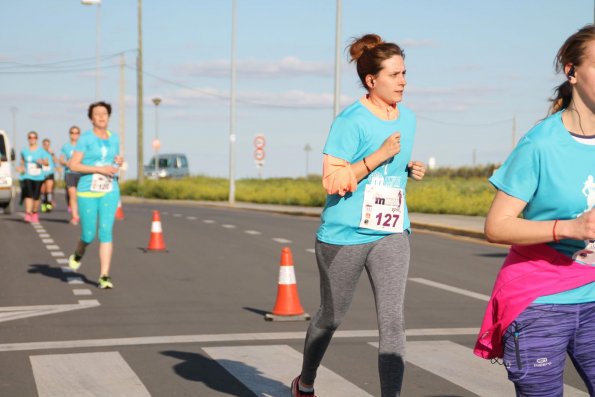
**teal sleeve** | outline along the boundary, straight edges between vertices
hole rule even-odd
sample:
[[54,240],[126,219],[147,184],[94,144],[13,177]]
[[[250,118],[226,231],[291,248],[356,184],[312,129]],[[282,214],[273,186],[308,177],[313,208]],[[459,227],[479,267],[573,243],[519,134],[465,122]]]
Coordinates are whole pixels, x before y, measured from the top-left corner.
[[360,132],[357,124],[347,118],[338,116],[335,120],[332,125],[324,148],[323,153],[345,160],[350,163],[352,163],[360,145]]
[[535,144],[529,138],[524,137],[499,169],[494,174],[489,180],[497,189],[502,191],[509,195],[524,201],[529,202],[535,193],[539,182],[540,163],[539,153]]

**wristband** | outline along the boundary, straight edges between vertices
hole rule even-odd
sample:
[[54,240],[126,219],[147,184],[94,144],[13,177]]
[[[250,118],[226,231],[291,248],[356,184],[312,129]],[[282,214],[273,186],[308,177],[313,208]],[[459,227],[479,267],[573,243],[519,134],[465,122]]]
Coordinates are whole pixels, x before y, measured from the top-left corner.
[[364,163],[366,170],[367,168],[368,173],[371,173],[371,170],[367,164],[365,156],[363,159],[363,163]]
[[555,220],[552,230],[553,241],[557,243],[559,240],[556,235],[556,228],[558,221],[559,220]]

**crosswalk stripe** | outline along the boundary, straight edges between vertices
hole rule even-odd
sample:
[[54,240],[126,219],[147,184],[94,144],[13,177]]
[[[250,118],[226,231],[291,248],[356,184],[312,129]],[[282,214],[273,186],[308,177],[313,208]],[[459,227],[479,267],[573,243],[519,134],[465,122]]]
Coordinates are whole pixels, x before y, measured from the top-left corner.
[[[275,397],[289,395],[289,382],[300,373],[302,358],[302,354],[287,345],[243,346],[207,347],[202,349],[256,395],[266,397]],[[316,390],[317,395],[328,397],[371,397],[371,395],[351,383],[344,378],[326,368],[321,366],[318,371]]]
[[31,356],[30,359],[39,397],[63,397],[67,396],[90,397],[150,397],[150,394],[134,372],[118,352],[99,352],[95,353],[64,354]]
[[[488,360],[482,359],[474,355],[471,349],[447,340],[439,340],[435,341],[415,341],[407,342],[407,352],[406,357],[408,362],[451,382],[467,390],[483,397],[499,397],[505,395],[515,395],[513,383],[508,380],[505,368],[499,365],[494,365]],[[588,397],[588,394],[565,384],[564,389],[564,397]],[[374,342],[369,344],[378,348],[378,343]]]

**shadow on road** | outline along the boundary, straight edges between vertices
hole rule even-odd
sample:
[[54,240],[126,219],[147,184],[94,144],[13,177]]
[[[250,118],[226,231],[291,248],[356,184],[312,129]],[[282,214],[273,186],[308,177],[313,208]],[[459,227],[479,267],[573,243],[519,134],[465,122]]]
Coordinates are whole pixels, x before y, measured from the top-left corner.
[[476,256],[491,258],[505,258],[508,254],[508,252],[505,252],[501,253],[487,253],[477,254]]
[[249,307],[242,307],[242,309],[255,313],[259,315],[263,316],[270,313],[270,311]]
[[32,264],[27,271],[28,273],[33,274],[40,274],[49,277],[57,279],[63,282],[67,282],[69,277],[73,277],[75,275],[81,278],[84,283],[97,287],[98,283],[94,281],[88,280],[85,275],[79,273],[71,272],[73,273],[64,272],[61,267],[53,267],[49,265],[45,264]]
[[[226,360],[216,361],[200,354],[194,353],[170,350],[161,352],[161,354],[181,360],[182,362],[174,366],[175,373],[187,380],[201,382],[211,389],[237,397],[255,397],[254,393],[248,389],[239,381],[225,370],[225,368],[234,368],[236,373],[240,373],[266,389],[275,390],[279,390],[279,388],[286,388],[289,395],[289,387],[277,381],[266,378],[255,368],[238,361]],[[264,397],[264,394],[260,394],[256,397]]]

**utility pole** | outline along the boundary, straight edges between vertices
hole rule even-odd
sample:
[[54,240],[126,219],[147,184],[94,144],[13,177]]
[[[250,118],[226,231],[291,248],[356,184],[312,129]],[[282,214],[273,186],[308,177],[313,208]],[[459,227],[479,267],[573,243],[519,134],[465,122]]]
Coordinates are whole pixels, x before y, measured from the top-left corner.
[[512,126],[512,149],[514,149],[516,145],[516,115],[513,115]]
[[143,79],[142,33],[142,0],[138,0],[138,43],[137,66],[137,179],[139,184],[144,183],[144,170],[143,147],[144,143],[143,134]]
[[342,4],[342,0],[336,0],[336,29],[335,36],[336,34],[335,49],[335,76],[334,99],[334,111],[333,115],[335,118],[338,114],[340,109],[340,84],[341,80],[340,76],[341,52],[341,22]]
[[232,0],[232,17],[231,50],[231,66],[230,111],[229,151],[229,204],[235,204],[235,157],[234,149],[236,138],[235,130],[236,128],[236,49],[236,13],[237,0]]
[[[16,128],[17,130],[16,121],[16,114],[18,110],[16,107],[11,107],[12,117],[13,130],[12,131],[13,135],[12,144],[13,149],[17,152],[16,147],[16,141],[17,137]],[[10,153],[7,153],[7,158],[10,158]]]
[[[120,59],[120,96],[119,101],[120,105],[119,120],[120,144],[120,155],[124,157],[126,162],[125,153],[125,114],[126,110],[125,99],[125,59],[124,54],[121,54]],[[125,179],[126,167],[121,167],[120,170],[119,180],[123,183]]]

